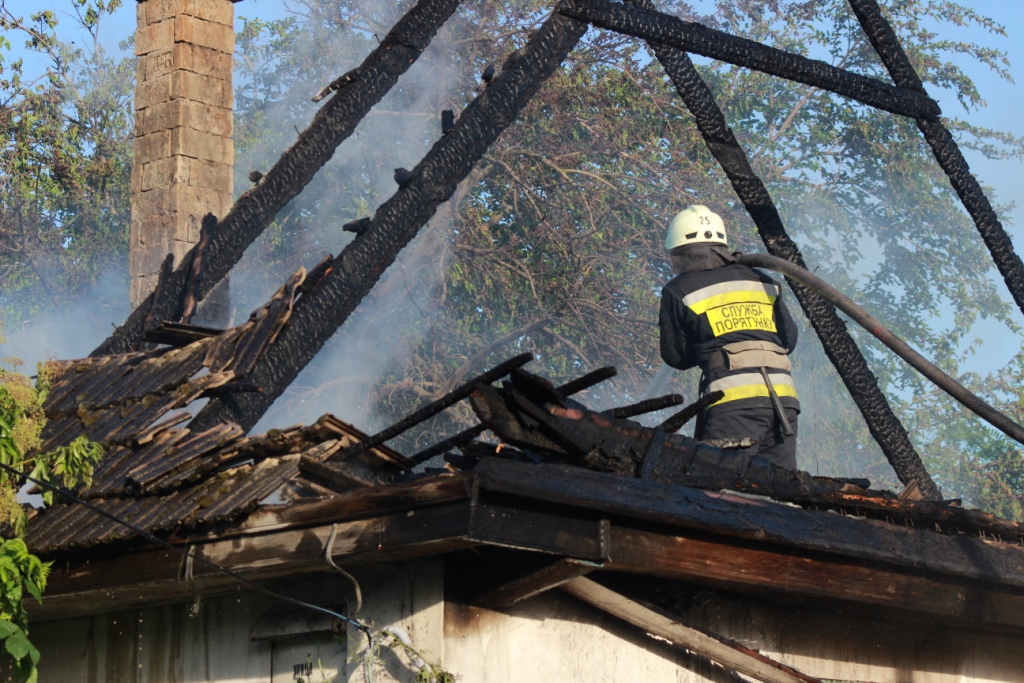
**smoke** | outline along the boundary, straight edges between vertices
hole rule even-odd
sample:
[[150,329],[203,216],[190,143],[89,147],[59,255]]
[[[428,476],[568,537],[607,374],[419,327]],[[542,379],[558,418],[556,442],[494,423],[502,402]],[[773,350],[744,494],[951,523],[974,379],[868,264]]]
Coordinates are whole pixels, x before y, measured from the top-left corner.
[[[277,221],[249,250],[230,276],[235,323],[272,294],[284,279],[300,265],[309,269],[329,254],[337,255],[354,237],[341,229],[344,224],[372,214],[399,188],[393,177],[396,168],[412,169],[441,135],[441,110],[459,111],[465,104],[470,65],[459,65],[452,46],[450,27],[446,26],[387,96],[370,113],[305,190],[280,213]],[[328,412],[371,431],[382,423],[372,410],[377,400],[375,389],[384,378],[404,381],[402,361],[428,332],[435,309],[433,295],[446,276],[447,243],[454,207],[443,205],[434,219],[404,251],[356,311],[255,428],[256,432],[274,426],[311,421]],[[236,117],[236,125],[258,133],[255,144],[241,145],[236,155],[236,195],[247,189],[249,171],[269,168],[321,105],[310,105],[310,98],[329,82],[358,65],[407,8],[384,2],[360,3],[359,15],[348,21],[367,30],[325,30],[316,11],[309,11],[290,60],[303,67],[304,73],[281,98]],[[253,87],[251,101],[257,103],[271,78],[243,70],[235,75],[243,93]],[[241,95],[240,105],[249,105]]]
[[17,369],[32,375],[37,363],[57,359],[72,359],[85,357],[129,315],[127,268],[104,274],[94,287],[59,309],[51,309],[6,325],[3,331],[7,339],[6,344],[0,344],[0,358],[15,358],[24,363]]

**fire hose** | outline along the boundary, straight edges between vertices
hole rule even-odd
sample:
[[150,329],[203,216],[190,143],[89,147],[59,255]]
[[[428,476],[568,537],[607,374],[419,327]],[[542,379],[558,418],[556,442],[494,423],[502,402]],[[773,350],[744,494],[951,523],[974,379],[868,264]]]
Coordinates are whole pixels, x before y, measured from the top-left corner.
[[810,288],[828,300],[929,380],[974,413],[1017,442],[1024,444],[1024,428],[977,396],[922,356],[869,313],[828,283],[805,269],[785,259],[763,254],[740,255],[736,261],[744,265],[769,269],[780,273]]
[[[873,316],[838,290],[807,270],[785,259],[763,254],[748,254],[738,256],[737,262],[747,266],[774,270],[810,288],[828,300],[942,390],[987,422],[1017,442],[1024,444],[1024,428],[977,396],[918,353]],[[672,369],[664,363],[652,381],[645,398],[658,395],[671,377]]]

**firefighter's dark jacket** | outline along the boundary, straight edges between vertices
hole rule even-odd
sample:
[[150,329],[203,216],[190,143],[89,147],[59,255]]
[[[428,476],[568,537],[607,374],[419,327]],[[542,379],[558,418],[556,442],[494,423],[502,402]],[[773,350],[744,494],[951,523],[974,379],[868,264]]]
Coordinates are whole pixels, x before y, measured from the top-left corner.
[[[770,342],[790,353],[797,345],[797,328],[782,299],[782,286],[772,278],[749,267],[737,263],[725,247],[714,245],[692,245],[684,248],[684,271],[666,284],[662,291],[660,320],[662,360],[670,366],[682,370],[697,367],[702,368],[701,392],[706,393],[713,382],[717,388],[728,388],[725,399],[713,407],[719,410],[771,405],[763,380],[756,380],[759,371],[709,367],[709,359],[731,343],[752,341]],[[769,374],[784,405],[800,409],[794,386],[788,372],[769,369]]]

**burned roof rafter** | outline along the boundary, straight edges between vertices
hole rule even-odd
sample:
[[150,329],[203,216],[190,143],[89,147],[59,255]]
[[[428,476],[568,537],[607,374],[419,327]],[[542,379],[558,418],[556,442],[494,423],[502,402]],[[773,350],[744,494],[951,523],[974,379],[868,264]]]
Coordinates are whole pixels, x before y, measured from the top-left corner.
[[412,171],[409,181],[381,206],[363,232],[346,246],[320,285],[303,297],[288,327],[251,376],[263,389],[262,393],[235,396],[229,401],[213,400],[195,419],[202,428],[228,419],[251,428],[350,315],[401,251],[433,216],[438,206],[449,198],[494,141],[514,121],[519,112],[559,66],[584,34],[588,24],[555,13],[533,34],[527,46],[509,55],[495,79],[459,115],[452,130],[437,142]]
[[556,11],[614,32],[759,71],[767,74],[830,91],[892,113],[913,118],[936,117],[941,113],[938,104],[924,93],[897,86],[816,60],[765,45],[658,12],[651,3],[620,3],[607,0],[559,0],[555,7]]

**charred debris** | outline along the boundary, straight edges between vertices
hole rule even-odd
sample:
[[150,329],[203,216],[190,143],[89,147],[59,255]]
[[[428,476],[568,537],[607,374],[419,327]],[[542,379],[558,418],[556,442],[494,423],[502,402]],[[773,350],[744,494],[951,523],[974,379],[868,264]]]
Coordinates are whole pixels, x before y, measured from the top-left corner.
[[[472,476],[481,462],[499,460],[593,471],[663,485],[739,494],[884,521],[946,535],[969,535],[1024,543],[1024,527],[979,511],[964,510],[957,501],[924,501],[914,485],[897,494],[871,489],[868,480],[818,477],[777,467],[760,457],[745,454],[745,441],[702,443],[677,432],[704,407],[721,397],[713,393],[678,411],[652,429],[630,418],[682,405],[682,397],[673,394],[599,412],[588,407],[580,393],[615,376],[615,368],[601,368],[559,387],[526,369],[532,354],[518,355],[473,378],[373,436],[327,414],[314,424],[249,436],[233,421],[196,429],[189,407],[196,401],[216,396],[224,400],[261,391],[251,380],[252,369],[273,348],[308,288],[308,275],[301,269],[243,324],[223,332],[179,323],[159,323],[146,334],[148,350],[60,363],[47,402],[44,447],[53,447],[83,435],[104,445],[107,451],[92,480],[76,493],[115,516],[155,533],[213,530],[236,521],[262,506],[330,497],[360,489],[405,485],[439,476]],[[130,540],[132,532],[81,507],[59,504],[37,515],[30,526],[29,543],[39,552],[75,554],[95,545]],[[479,424],[408,457],[386,446],[387,442],[463,400],[469,400]]]

